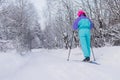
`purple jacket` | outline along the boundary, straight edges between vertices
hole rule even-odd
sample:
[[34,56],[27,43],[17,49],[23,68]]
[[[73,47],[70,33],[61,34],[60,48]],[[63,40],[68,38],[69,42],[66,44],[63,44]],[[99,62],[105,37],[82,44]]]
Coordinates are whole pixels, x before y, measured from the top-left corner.
[[75,21],[73,25],[73,30],[77,30],[79,28],[79,24],[78,26],[79,21],[83,20],[84,19],[88,19],[90,22],[90,29],[92,29],[93,25],[92,21],[87,17],[82,15],[83,16],[78,17]]

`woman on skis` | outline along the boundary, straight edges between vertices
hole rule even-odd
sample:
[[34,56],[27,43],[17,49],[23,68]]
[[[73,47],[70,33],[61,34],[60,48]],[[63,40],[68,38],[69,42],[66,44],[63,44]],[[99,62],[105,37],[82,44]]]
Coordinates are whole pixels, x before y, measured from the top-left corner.
[[81,46],[84,56],[84,57],[83,61],[88,62],[86,61],[90,61],[90,41],[91,43],[90,39],[91,41],[90,37],[91,39],[90,34],[91,36],[90,32],[91,28],[92,30],[93,24],[89,18],[88,18],[83,10],[79,10],[77,16],[78,14],[78,17],[75,21],[73,25],[73,30],[77,30],[78,28],[78,34]]

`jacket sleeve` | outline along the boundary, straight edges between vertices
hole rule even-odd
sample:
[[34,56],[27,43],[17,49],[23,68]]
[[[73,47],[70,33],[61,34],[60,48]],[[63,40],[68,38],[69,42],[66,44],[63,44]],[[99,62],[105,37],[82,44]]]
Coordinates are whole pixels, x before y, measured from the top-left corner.
[[90,21],[90,28],[91,30],[94,26],[93,22],[89,19]]
[[72,29],[73,27],[73,30],[77,30],[78,29],[78,25],[79,19],[78,17],[74,22],[73,25]]

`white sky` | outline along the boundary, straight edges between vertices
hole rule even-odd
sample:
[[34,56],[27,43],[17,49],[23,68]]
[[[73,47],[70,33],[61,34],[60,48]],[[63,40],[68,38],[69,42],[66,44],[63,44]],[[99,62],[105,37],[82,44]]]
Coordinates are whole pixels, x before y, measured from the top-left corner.
[[44,8],[46,4],[46,0],[31,0],[32,4],[33,2],[38,11],[40,11]]
[[31,0],[32,4],[33,2],[37,10],[38,14],[40,18],[41,27],[43,30],[45,26],[44,25],[45,18],[43,16],[43,9],[45,9],[46,5],[46,0]]

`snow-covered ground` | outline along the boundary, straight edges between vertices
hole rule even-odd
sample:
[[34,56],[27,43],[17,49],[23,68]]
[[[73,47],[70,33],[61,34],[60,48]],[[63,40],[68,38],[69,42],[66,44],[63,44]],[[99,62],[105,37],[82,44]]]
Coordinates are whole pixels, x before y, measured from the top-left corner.
[[15,52],[4,53],[0,53],[0,80],[120,80],[120,75],[119,77],[120,71],[120,47],[105,47],[103,48],[93,49],[97,60],[97,62],[99,65],[88,63],[84,63],[80,61],[84,58],[83,57],[81,50],[79,48],[73,49],[72,48],[70,59],[70,61],[65,61],[67,60],[68,50],[61,49],[55,50],[45,50],[47,49],[34,50],[29,54],[24,56],[20,56],[20,55],[15,53]]

